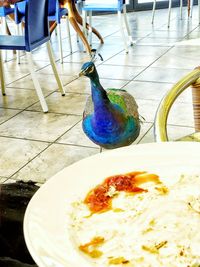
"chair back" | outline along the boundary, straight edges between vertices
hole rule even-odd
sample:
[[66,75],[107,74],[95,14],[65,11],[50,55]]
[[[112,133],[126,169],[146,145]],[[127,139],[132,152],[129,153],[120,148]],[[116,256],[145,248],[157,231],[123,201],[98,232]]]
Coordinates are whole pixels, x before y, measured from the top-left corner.
[[51,17],[52,14],[52,16],[56,14],[57,9],[59,5],[58,0],[48,0],[48,13]]
[[6,13],[5,12],[5,7],[0,7],[0,17],[5,17]]
[[60,4],[58,0],[48,0],[48,6],[49,4],[48,11],[49,18],[51,21],[53,16],[56,19],[54,20],[58,22],[56,23],[60,23],[60,19],[62,15],[61,12],[63,11],[60,11],[64,9],[60,8]]
[[42,44],[47,42],[50,38],[49,28],[48,21],[48,0],[26,0],[25,3],[25,37],[26,51],[30,51]]
[[7,7],[0,7],[0,17],[6,17],[6,15],[13,13],[14,13],[14,12],[13,8]]

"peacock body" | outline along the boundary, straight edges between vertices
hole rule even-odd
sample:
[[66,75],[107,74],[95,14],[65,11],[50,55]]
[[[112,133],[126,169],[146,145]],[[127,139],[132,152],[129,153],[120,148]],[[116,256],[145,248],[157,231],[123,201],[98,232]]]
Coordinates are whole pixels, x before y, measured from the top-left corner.
[[91,96],[88,97],[83,115],[82,127],[85,134],[95,143],[107,149],[111,149],[119,147],[124,146],[130,145],[138,136],[140,132],[140,122],[137,104],[133,96],[124,90],[120,89],[115,89],[113,88],[105,90],[100,83],[99,78],[97,71],[93,62],[86,62],[82,67],[80,75],[83,75],[90,78],[91,86]]

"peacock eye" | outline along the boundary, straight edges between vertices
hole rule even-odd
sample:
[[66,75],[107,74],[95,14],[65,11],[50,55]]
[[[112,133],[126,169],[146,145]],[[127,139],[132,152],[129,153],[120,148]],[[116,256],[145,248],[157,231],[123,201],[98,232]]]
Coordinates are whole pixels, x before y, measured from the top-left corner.
[[88,73],[92,73],[94,70],[94,66],[93,66],[88,69]]

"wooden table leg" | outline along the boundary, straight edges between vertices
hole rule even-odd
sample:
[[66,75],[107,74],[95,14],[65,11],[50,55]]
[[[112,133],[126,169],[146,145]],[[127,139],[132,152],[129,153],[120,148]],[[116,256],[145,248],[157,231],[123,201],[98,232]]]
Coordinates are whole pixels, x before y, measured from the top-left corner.
[[73,4],[71,0],[67,0],[67,3],[66,3],[68,11],[68,17],[69,21],[81,39],[85,47],[87,52],[91,55],[91,49],[89,44],[86,38],[82,32],[76,20],[76,15],[75,17],[74,11]]
[[188,18],[190,15],[190,9],[191,1],[189,0],[187,0],[187,6],[188,14]]

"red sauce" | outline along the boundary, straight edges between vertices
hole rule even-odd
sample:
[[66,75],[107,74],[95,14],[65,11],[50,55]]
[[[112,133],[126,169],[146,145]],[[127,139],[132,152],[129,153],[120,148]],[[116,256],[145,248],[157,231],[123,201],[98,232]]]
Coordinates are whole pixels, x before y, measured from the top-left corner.
[[87,195],[84,201],[84,202],[89,208],[92,213],[104,212],[112,208],[112,198],[115,196],[109,196],[109,191],[111,187],[111,186],[115,188],[116,191],[122,191],[130,193],[140,193],[147,192],[147,190],[137,186],[144,183],[149,182],[161,183],[158,176],[154,174],[150,174],[145,172],[132,172],[125,174],[112,176],[105,179],[102,184],[99,185],[90,191]]

